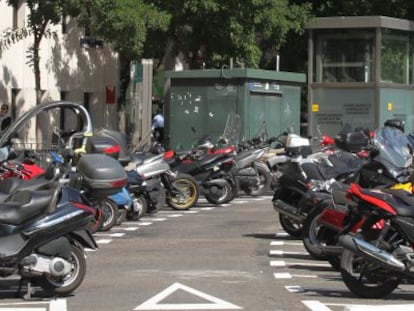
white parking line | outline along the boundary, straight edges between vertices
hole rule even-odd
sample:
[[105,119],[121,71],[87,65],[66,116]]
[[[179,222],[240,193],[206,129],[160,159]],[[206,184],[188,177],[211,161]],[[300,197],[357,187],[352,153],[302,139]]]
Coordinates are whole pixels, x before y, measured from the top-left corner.
[[108,244],[113,240],[111,239],[100,239],[95,241],[97,242],[95,243],[100,244]]
[[300,255],[309,256],[309,253],[307,252],[292,252],[280,250],[270,250],[269,253],[270,256],[279,256]]
[[308,301],[302,301],[303,304],[311,310],[314,311],[332,311],[332,310],[322,303],[318,301],[310,300],[306,300]]
[[310,262],[312,263],[306,262],[286,262],[282,260],[279,260],[275,261],[270,261],[270,265],[274,267],[278,267],[297,266],[307,266],[311,267],[314,266],[323,267],[327,267],[331,268],[331,265],[328,263],[318,263]]
[[313,275],[297,274],[293,274],[286,272],[278,272],[280,273],[275,273],[273,274],[276,279],[283,279],[300,278],[318,278],[318,276],[317,275]]
[[171,215],[167,215],[167,217],[172,218],[176,218],[184,216],[183,214],[169,214]]
[[285,287],[289,292],[294,293],[300,293],[304,292],[304,289],[300,286],[294,285],[296,286],[285,286]]
[[135,231],[139,229],[139,227],[125,227],[127,228],[121,227],[117,227],[116,230],[132,231]]
[[286,246],[284,245],[291,246],[303,246],[303,244],[302,242],[286,241],[273,241],[269,244],[272,246]]
[[147,226],[152,225],[152,222],[140,222],[136,224],[139,226]]
[[93,234],[95,235],[93,236],[98,237],[104,236],[115,237],[121,237],[125,235],[125,233],[108,233],[98,232]]
[[275,237],[288,237],[291,236],[287,233],[283,232],[279,232],[275,234]]

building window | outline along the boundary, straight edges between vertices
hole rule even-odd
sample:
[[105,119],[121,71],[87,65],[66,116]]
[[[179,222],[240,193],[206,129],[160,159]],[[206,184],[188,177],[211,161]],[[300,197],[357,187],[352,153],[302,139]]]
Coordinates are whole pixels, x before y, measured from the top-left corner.
[[315,39],[314,80],[319,83],[325,82],[327,83],[331,82],[335,83],[348,82],[369,82],[373,81],[374,75],[374,52],[375,34],[373,30],[329,30],[316,32]]
[[381,57],[381,81],[386,82],[402,84],[412,84],[413,44],[412,37],[406,32],[389,29],[383,29],[382,32]]

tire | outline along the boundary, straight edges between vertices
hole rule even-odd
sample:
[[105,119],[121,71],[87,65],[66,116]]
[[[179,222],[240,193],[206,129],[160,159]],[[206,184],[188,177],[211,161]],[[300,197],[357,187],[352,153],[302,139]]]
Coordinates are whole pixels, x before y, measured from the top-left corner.
[[53,295],[66,296],[68,295],[81,285],[86,273],[86,262],[84,250],[81,246],[71,244],[71,254],[72,270],[70,274],[63,277],[54,277],[46,275],[41,276],[34,279],[35,283],[39,285],[43,289],[47,292]]
[[210,188],[205,189],[204,195],[207,201],[212,204],[216,205],[225,204],[231,201],[234,197],[233,187],[232,186],[229,181],[227,181],[224,186],[217,186],[219,185],[208,187]]
[[194,206],[198,201],[200,190],[199,192],[199,187],[196,181],[192,176],[185,174],[179,174],[172,182],[173,191],[178,194],[168,193],[167,198],[167,204],[171,207],[176,210],[187,210]]
[[104,219],[101,227],[99,231],[106,231],[110,230],[113,226],[115,226],[118,219],[119,212],[118,207],[115,202],[107,198],[100,201],[99,206],[101,210],[103,215],[103,219]]
[[318,217],[322,211],[322,210],[318,208],[311,211],[308,215],[303,225],[302,233],[303,232],[302,238],[304,246],[310,255],[316,259],[328,259],[324,252],[324,246],[329,245],[335,245],[333,238],[337,232],[318,223]]
[[254,196],[260,196],[266,193],[270,188],[271,183],[272,181],[272,177],[270,173],[266,168],[261,165],[256,164],[256,170],[259,176],[260,181],[259,185],[255,186],[250,186],[246,187],[243,189],[247,195]]
[[[340,270],[342,278],[345,284],[352,293],[360,297],[367,298],[382,298],[388,295],[396,288],[397,288],[401,281],[395,274],[389,270],[383,269],[378,265],[365,259],[349,250],[345,249],[342,255],[341,262],[341,270]],[[366,268],[373,270],[370,274]]]
[[302,224],[283,214],[279,213],[279,221],[283,229],[291,236],[295,238],[300,238],[302,235]]
[[148,209],[148,203],[146,197],[142,194],[136,195],[132,194],[133,203],[132,204],[131,209],[127,214],[127,219],[129,220],[136,221],[138,220],[145,215]]

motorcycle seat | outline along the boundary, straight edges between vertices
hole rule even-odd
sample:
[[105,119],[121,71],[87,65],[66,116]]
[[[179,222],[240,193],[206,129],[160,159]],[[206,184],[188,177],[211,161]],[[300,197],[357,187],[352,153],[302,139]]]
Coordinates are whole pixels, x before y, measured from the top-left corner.
[[52,189],[50,190],[42,190],[32,191],[24,190],[15,192],[4,202],[0,204],[0,223],[2,224],[19,225],[32,218],[46,212],[50,206],[51,202],[57,202],[54,198],[56,189]]

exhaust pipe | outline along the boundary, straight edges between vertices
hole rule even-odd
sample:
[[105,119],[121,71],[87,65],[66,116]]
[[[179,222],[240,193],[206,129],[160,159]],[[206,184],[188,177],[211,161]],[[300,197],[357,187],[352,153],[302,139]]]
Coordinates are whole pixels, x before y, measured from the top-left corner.
[[273,205],[275,210],[291,218],[300,223],[304,222],[306,218],[304,215],[297,214],[297,208],[278,199],[274,201]]
[[369,259],[372,259],[385,265],[388,267],[398,271],[402,271],[407,270],[403,262],[399,260],[390,253],[383,250],[357,237],[346,234],[347,235],[340,236],[338,240],[341,245],[345,248],[355,253],[363,256]]

